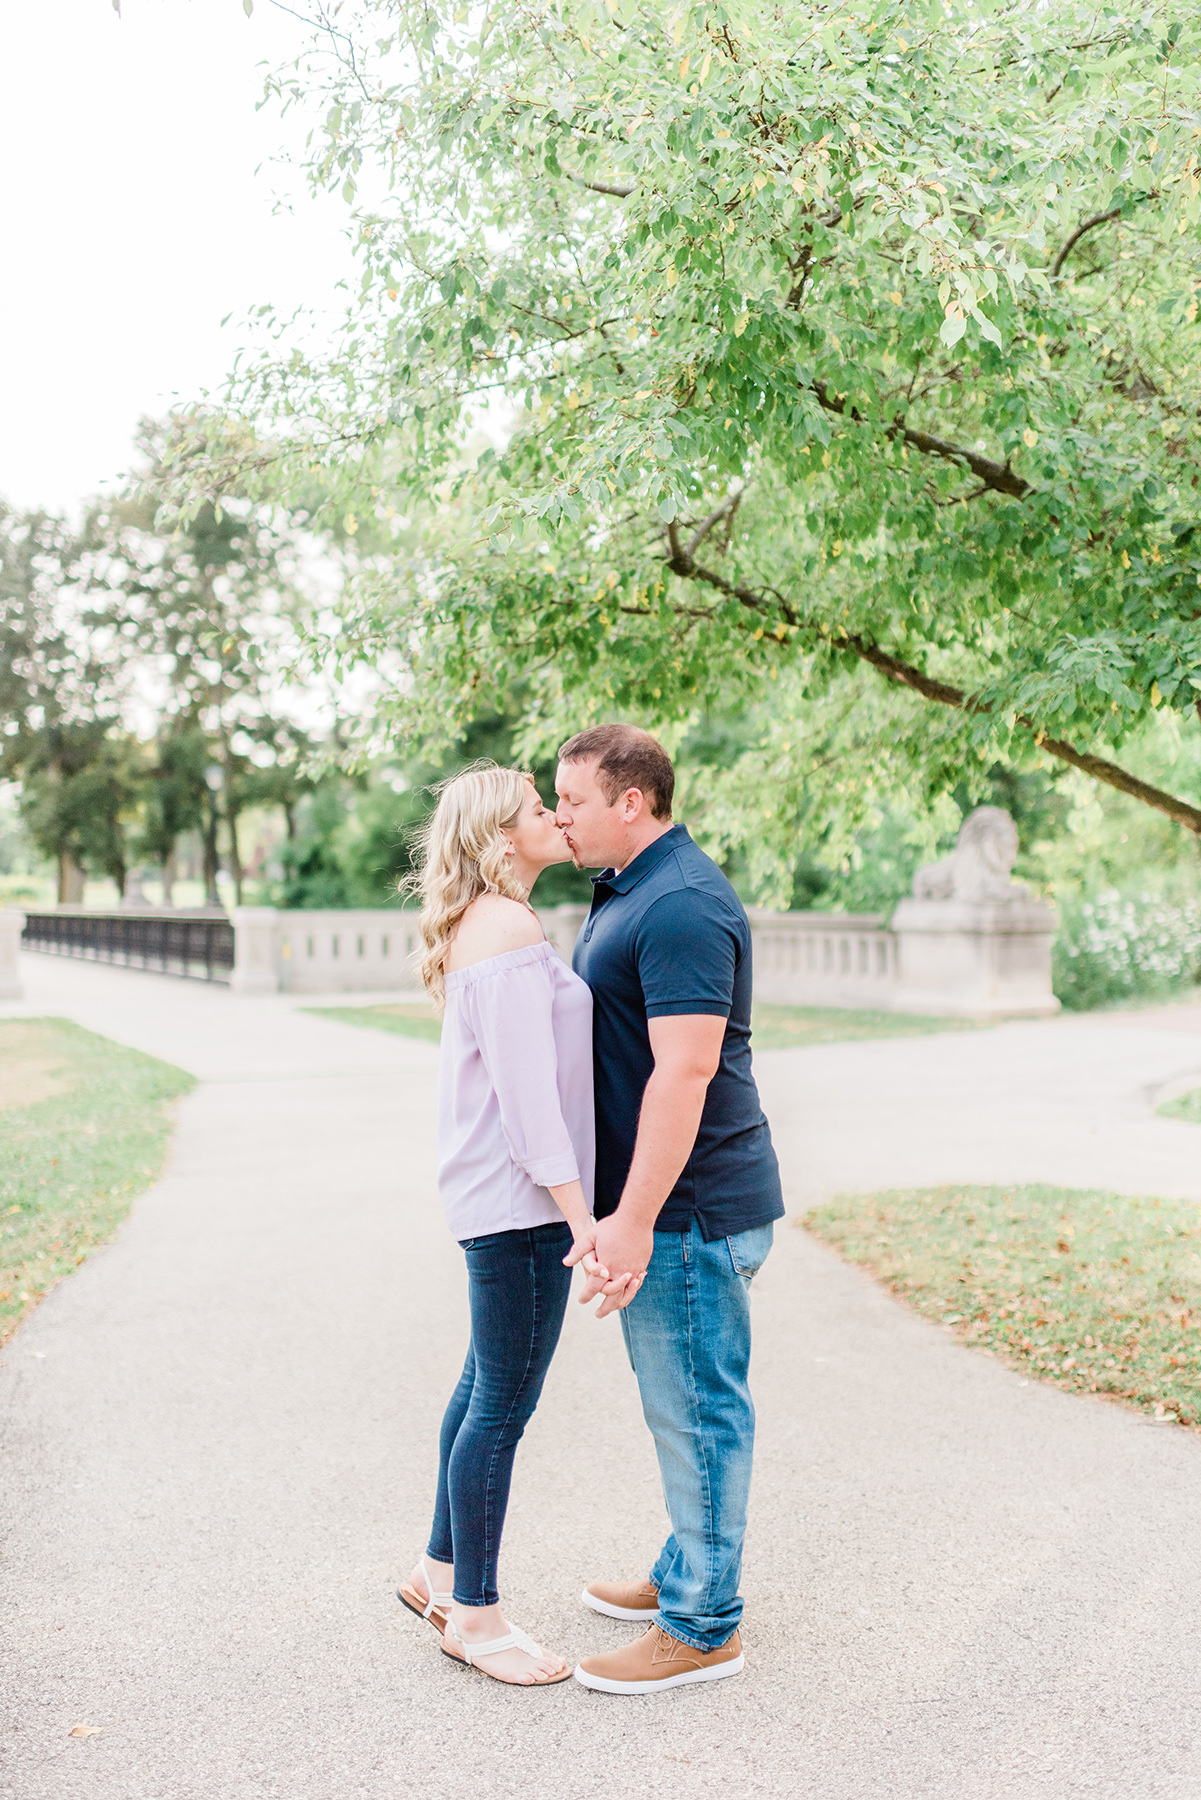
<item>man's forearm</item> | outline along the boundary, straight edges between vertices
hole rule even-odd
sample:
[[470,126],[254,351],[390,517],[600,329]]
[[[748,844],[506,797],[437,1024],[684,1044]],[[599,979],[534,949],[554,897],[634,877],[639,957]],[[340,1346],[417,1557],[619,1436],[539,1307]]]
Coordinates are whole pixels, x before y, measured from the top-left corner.
[[633,1157],[618,1209],[623,1219],[640,1228],[651,1228],[686,1164],[694,1146],[708,1088],[708,1078],[655,1069],[644,1090]]

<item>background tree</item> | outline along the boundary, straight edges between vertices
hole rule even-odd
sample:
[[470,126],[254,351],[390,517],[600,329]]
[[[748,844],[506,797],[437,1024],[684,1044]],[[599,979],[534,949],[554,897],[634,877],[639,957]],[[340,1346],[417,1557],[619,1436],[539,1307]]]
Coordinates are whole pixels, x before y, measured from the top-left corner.
[[[168,871],[181,832],[197,827],[202,835],[206,902],[217,903],[218,839],[223,826],[237,903],[242,903],[244,874],[237,825],[244,808],[265,793],[264,776],[279,743],[294,760],[297,743],[271,715],[297,646],[297,621],[302,602],[296,587],[297,537],[286,514],[227,494],[219,506],[208,502],[185,516],[159,514],[145,496],[95,508],[88,519],[85,562],[91,602],[88,625],[108,634],[126,660],[144,669],[149,699],[159,714],[159,748],[145,845]],[[152,486],[180,440],[178,420],[145,424],[140,442]]]
[[137,743],[103,721],[72,723],[61,720],[39,734],[22,764],[22,816],[36,847],[59,864],[59,902],[78,903],[83,899],[82,877],[85,871],[111,878],[120,896],[124,895],[129,862],[129,830],[136,817],[144,773]]
[[80,902],[85,867],[110,876],[123,893],[127,864],[127,827],[137,801],[141,772],[137,747],[121,723],[120,666],[95,643],[68,599],[79,581],[80,542],[63,521],[41,512],[22,514],[0,504],[0,775],[21,782],[20,810],[37,849],[57,863],[59,903]]
[[205,823],[205,772],[211,761],[206,737],[197,723],[186,716],[164,720],[156,737],[154,758],[148,770],[143,799],[142,823],[137,845],[138,856],[158,865],[161,871],[163,905],[173,905],[173,888],[177,873],[177,848],[180,837],[188,832],[202,829]]
[[[295,692],[294,665],[300,652],[301,571],[322,546],[278,508],[227,496],[221,505],[158,518],[145,498],[93,504],[78,532],[49,515],[0,509],[0,777],[18,782],[25,825],[41,852],[59,861],[59,900],[82,900],[84,875],[110,876],[122,893],[129,861],[154,861],[162,867],[165,901],[171,902],[178,840],[187,832],[200,834],[206,901],[220,905],[217,876],[224,853],[239,902],[244,895],[239,820],[246,808],[279,805],[291,819],[297,798],[314,784],[306,765],[318,754],[313,736],[287,716],[297,702],[312,716],[316,697]],[[139,443],[151,471],[161,466],[180,437],[177,421],[145,425]]]
[[630,714],[684,735],[709,716],[768,712],[771,726],[703,787],[720,833],[782,869],[803,811],[812,828],[844,836],[897,791],[929,800],[1002,764],[1075,767],[1200,832],[1201,804],[1139,774],[1137,740],[1158,710],[1195,733],[1201,680],[1201,538],[1197,537],[1199,19],[1187,10],[973,0],[792,6],[529,0],[499,8],[361,0],[341,7],[278,93],[325,109],[315,182],[389,196],[360,209],[364,283],[339,354],[323,362],[269,349],[240,376],[235,402],[280,435],[248,456],[244,436],[212,425],[201,456],[175,460],[173,493],[194,495],[259,478],[310,485],[317,466],[344,516],[407,514],[406,554],[347,608],[341,654],[402,663],[390,713],[416,740],[444,741],[472,717],[521,702],[528,751],[589,716]]

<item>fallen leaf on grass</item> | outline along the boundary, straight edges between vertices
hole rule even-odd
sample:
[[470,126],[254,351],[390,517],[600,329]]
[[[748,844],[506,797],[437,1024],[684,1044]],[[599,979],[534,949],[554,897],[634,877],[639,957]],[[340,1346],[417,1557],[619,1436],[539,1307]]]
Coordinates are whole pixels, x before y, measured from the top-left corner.
[[68,1736],[74,1738],[87,1738],[102,1733],[105,1728],[84,1724],[77,1724],[68,1732]]

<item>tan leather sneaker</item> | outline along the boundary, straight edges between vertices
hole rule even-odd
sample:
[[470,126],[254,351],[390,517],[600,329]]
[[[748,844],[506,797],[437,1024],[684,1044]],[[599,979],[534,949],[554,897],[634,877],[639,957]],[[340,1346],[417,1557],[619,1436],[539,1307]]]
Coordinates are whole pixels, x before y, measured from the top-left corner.
[[583,1603],[597,1613],[618,1619],[645,1623],[656,1614],[658,1606],[658,1591],[648,1579],[641,1582],[607,1582],[595,1581],[588,1584],[581,1595]]
[[647,1694],[686,1684],[724,1678],[742,1673],[744,1659],[738,1630],[722,1647],[705,1653],[677,1640],[656,1623],[638,1640],[619,1650],[587,1658],[575,1668],[575,1679],[591,1689],[618,1694]]

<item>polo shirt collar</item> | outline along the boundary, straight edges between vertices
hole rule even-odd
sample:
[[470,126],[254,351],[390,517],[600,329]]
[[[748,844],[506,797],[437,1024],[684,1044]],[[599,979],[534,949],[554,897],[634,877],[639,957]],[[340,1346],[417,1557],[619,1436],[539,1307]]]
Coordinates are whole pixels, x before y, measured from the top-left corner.
[[624,894],[629,892],[685,842],[691,842],[690,833],[684,824],[675,824],[667,832],[647,846],[619,873],[610,868],[590,878],[595,889],[603,883],[612,893]]

